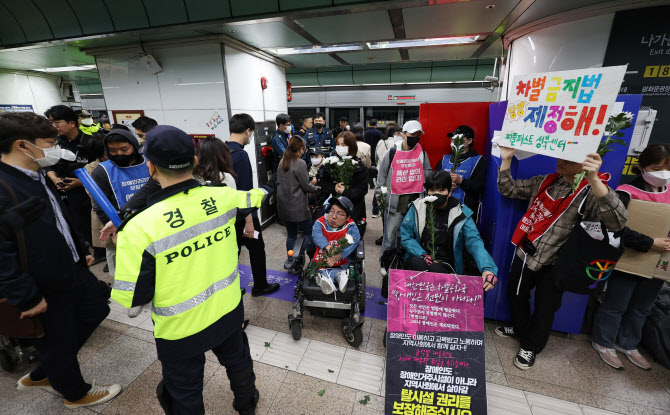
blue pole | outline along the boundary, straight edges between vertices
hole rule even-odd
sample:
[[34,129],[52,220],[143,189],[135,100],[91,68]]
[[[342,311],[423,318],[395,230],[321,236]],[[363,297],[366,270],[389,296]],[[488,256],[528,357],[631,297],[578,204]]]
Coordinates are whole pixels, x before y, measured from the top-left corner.
[[96,202],[103,210],[107,216],[113,223],[116,227],[120,226],[122,222],[118,215],[116,210],[92,178],[84,168],[81,168],[74,171],[74,173],[91,195]]

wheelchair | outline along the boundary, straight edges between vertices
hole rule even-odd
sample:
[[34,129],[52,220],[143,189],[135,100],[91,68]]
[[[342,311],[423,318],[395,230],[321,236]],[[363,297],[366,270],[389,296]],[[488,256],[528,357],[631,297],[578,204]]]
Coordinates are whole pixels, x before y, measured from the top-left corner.
[[[365,318],[360,314],[365,311],[366,286],[365,269],[364,265],[365,255],[364,243],[361,239],[355,252],[354,264],[350,268],[350,272],[354,271],[354,277],[349,279],[344,293],[336,289],[335,294],[325,295],[313,279],[307,277],[304,268],[304,254],[300,254],[303,243],[303,238],[299,237],[294,245],[293,256],[286,261],[284,268],[298,276],[294,297],[296,301],[291,312],[288,316],[289,326],[294,340],[300,340],[302,336],[303,318],[305,311],[309,310],[311,314],[325,317],[342,318],[342,333],[345,339],[351,346],[356,347],[360,346],[363,340],[362,327]],[[313,245],[305,248],[305,253],[311,258],[316,250]]]
[[38,360],[38,356],[37,351],[24,340],[12,338],[0,335],[0,368],[6,372],[11,373],[16,369],[19,362],[26,362],[31,363]]

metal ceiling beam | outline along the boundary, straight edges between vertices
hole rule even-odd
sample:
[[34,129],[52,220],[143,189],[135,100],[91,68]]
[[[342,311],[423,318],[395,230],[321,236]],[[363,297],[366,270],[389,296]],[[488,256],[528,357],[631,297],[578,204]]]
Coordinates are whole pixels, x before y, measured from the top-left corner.
[[[281,22],[301,36],[314,45],[319,45],[322,43],[294,21],[288,17],[284,17]],[[340,57],[335,53],[328,53],[329,56],[337,61],[343,65],[349,65],[349,63]]]
[[472,54],[471,59],[479,58],[490,46],[495,43],[512,24],[536,1],[534,0],[521,0],[505,18],[490,36],[488,36],[483,45],[482,45]]
[[[406,39],[406,34],[404,24],[404,20],[403,13],[401,8],[394,8],[388,10],[389,18],[391,22],[394,34],[396,40],[402,40]],[[402,61],[406,62],[410,60],[408,50],[407,48],[400,48],[399,51]]]

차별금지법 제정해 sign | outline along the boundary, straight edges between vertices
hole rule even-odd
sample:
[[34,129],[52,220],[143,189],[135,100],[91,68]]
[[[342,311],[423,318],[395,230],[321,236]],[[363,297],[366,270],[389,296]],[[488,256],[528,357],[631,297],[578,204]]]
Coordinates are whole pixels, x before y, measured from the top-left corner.
[[390,270],[389,281],[385,414],[424,414],[478,415],[487,413],[484,340],[483,278],[404,270]]
[[626,66],[608,67],[522,75],[515,76],[513,81],[509,86],[508,105],[502,129],[499,145],[534,153],[581,163],[589,153],[595,153],[601,140],[626,70]]

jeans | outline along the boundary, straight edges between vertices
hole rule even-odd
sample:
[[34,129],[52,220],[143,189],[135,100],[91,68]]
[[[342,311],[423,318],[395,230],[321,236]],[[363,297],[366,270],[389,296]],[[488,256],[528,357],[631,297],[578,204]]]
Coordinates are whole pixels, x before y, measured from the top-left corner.
[[[523,265],[523,261],[515,256],[510,273],[510,277],[507,294],[510,301],[511,319],[515,331],[519,336],[522,349],[540,353],[547,344],[553,323],[555,312],[561,307],[563,292],[556,289],[554,281],[554,265],[544,266],[537,271],[533,271]],[[536,288],[534,298],[535,308],[531,317],[530,300],[531,290]]]
[[636,349],[641,339],[643,325],[663,285],[664,280],[641,277],[618,271],[614,271],[608,281],[606,294],[603,302],[595,313],[592,339],[598,344],[606,348],[613,348],[615,343],[620,347],[626,350]]
[[385,214],[384,235],[380,255],[380,262],[383,255],[383,253],[389,249],[394,248],[396,245],[401,224],[403,220],[405,215],[399,212],[391,212],[387,211]]
[[285,222],[285,226],[287,230],[287,234],[286,249],[288,251],[293,249],[297,238],[298,230],[302,230],[304,240],[298,256],[299,257],[303,253],[305,248],[310,245],[311,241],[312,223],[310,219],[300,222]]
[[377,199],[376,197],[373,197],[372,208],[372,213],[374,214],[378,214],[379,212],[378,204]]

